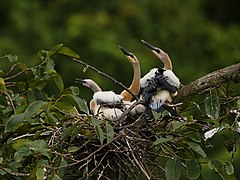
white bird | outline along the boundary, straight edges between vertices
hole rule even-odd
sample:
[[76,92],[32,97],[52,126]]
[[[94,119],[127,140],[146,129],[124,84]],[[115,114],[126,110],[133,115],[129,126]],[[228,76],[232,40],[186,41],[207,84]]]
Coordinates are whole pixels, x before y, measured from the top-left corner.
[[86,79],[80,80],[82,79],[76,79],[76,81],[89,88],[94,92],[93,98],[90,102],[90,109],[93,114],[98,116],[102,119],[114,120],[118,120],[121,116],[123,112],[123,109],[116,107],[122,103],[123,96],[117,94],[112,91],[102,91],[100,87],[99,87],[97,83],[90,79]]
[[163,110],[163,105],[167,105],[172,102],[172,97],[177,95],[177,91],[180,86],[180,82],[176,75],[173,73],[171,60],[167,53],[162,50],[159,48],[155,47],[143,40],[140,40],[149,48],[150,48],[153,53],[163,62],[164,66],[163,68],[154,68],[149,71],[144,77],[140,79],[141,93],[141,98],[146,102],[147,102],[150,108],[158,112],[162,112]]
[[[105,118],[111,120],[116,120],[120,117],[124,110],[125,110],[131,106],[135,101],[134,102],[130,102],[132,99],[132,95],[127,91],[126,90],[122,91],[120,95],[115,93],[112,91],[102,91],[100,87],[97,84],[97,83],[90,79],[80,80],[78,79],[76,80],[85,86],[93,90],[94,93],[93,98],[90,102],[90,109],[93,113],[94,115],[98,115],[102,118]],[[140,76],[141,78],[140,66],[139,62],[135,55],[125,50],[124,48],[120,47],[120,48],[129,61],[132,65],[133,66],[134,74],[132,82],[129,88],[128,89],[135,95],[139,94],[140,88]],[[143,105],[139,104],[140,105],[136,105],[130,112],[130,115],[140,114],[143,110],[145,108]]]

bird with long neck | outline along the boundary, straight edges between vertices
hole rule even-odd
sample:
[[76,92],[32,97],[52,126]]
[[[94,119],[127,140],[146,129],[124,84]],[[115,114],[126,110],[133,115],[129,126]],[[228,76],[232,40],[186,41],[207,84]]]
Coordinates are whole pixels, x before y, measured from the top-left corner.
[[[140,90],[140,81],[141,75],[140,64],[137,58],[134,54],[127,51],[123,48],[120,45],[119,47],[127,58],[127,59],[132,65],[134,74],[132,82],[129,88],[128,88],[133,94],[138,95],[138,94]],[[130,93],[125,90],[123,91],[122,91],[120,95],[123,96],[123,100],[127,101],[131,101],[133,97],[132,96]]]
[[172,69],[172,63],[170,58],[167,53],[162,50],[162,49],[155,47],[143,40],[141,40],[162,62],[165,66],[162,68],[154,68],[149,71],[144,77],[140,79],[141,89],[141,96],[148,104],[150,108],[158,112],[162,112],[163,110],[163,105],[165,105],[172,102],[172,97],[177,95],[177,91],[180,85],[180,81],[179,80],[173,72]]
[[[76,79],[76,82],[80,83],[85,86],[89,88],[94,92],[93,99],[89,102],[91,112],[96,116],[96,115],[101,118],[103,119],[114,120],[118,120],[121,116],[123,112],[122,110],[116,107],[114,107],[114,103],[118,104],[121,103],[122,99],[122,96],[119,95],[114,93],[113,91],[102,91],[98,84],[92,80],[90,79],[86,79],[80,80],[82,79]],[[113,105],[112,106],[111,108],[107,106],[109,104]],[[108,104],[105,106],[104,103]]]

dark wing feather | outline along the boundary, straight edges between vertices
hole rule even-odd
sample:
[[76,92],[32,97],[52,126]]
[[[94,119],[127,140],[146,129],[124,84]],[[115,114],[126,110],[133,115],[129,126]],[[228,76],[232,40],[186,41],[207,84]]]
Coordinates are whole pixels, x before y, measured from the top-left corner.
[[177,87],[172,85],[168,82],[168,77],[164,76],[163,74],[164,70],[162,69],[157,69],[159,70],[155,72],[155,76],[152,78],[147,80],[147,86],[146,86],[142,89],[141,90],[141,95],[143,100],[147,102],[151,102],[150,101],[152,97],[157,91],[162,90],[167,90],[172,93],[175,93],[177,91]]

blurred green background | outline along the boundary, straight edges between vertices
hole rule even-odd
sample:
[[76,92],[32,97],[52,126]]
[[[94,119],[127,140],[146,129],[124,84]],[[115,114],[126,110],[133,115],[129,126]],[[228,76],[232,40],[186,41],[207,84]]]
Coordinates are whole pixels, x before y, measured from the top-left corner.
[[[93,1],[81,0],[54,0],[50,1],[44,0],[13,0],[0,3],[0,56],[10,53],[18,55],[21,61],[29,65],[36,64],[36,55],[39,49],[49,50],[55,45],[61,43],[77,52],[84,61],[110,75],[123,83],[127,86],[131,83],[133,74],[131,66],[118,48],[119,44],[132,52],[137,56],[141,64],[142,74],[147,73],[151,67],[161,66],[158,60],[151,53],[139,40],[144,39],[152,44],[161,48],[169,54],[173,62],[174,70],[181,80],[183,84],[187,84],[192,81],[214,70],[239,62],[240,52],[240,12],[239,14],[240,1],[234,0],[224,0],[220,1],[214,0],[200,0],[196,1],[188,0],[166,0],[152,1],[148,0],[130,1],[125,0],[103,1],[91,0]],[[74,78],[92,78],[106,90],[113,89],[119,93],[122,89],[110,81],[92,71],[83,72],[83,66],[65,57],[61,56],[55,58],[56,68],[61,75],[66,86],[75,85]],[[92,93],[82,87],[83,91],[81,96],[88,97]]]

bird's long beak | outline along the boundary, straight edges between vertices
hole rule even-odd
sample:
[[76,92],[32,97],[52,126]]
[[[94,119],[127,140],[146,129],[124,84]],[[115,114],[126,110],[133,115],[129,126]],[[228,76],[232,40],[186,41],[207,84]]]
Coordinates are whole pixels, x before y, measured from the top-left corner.
[[87,82],[82,79],[80,79],[76,78],[75,81],[75,83],[78,83],[83,84]]
[[119,47],[124,54],[124,55],[132,57],[133,56],[132,53],[129,52],[119,45]]
[[154,51],[155,51],[159,48],[157,48],[152,45],[141,39],[141,42],[147,46],[149,48]]

